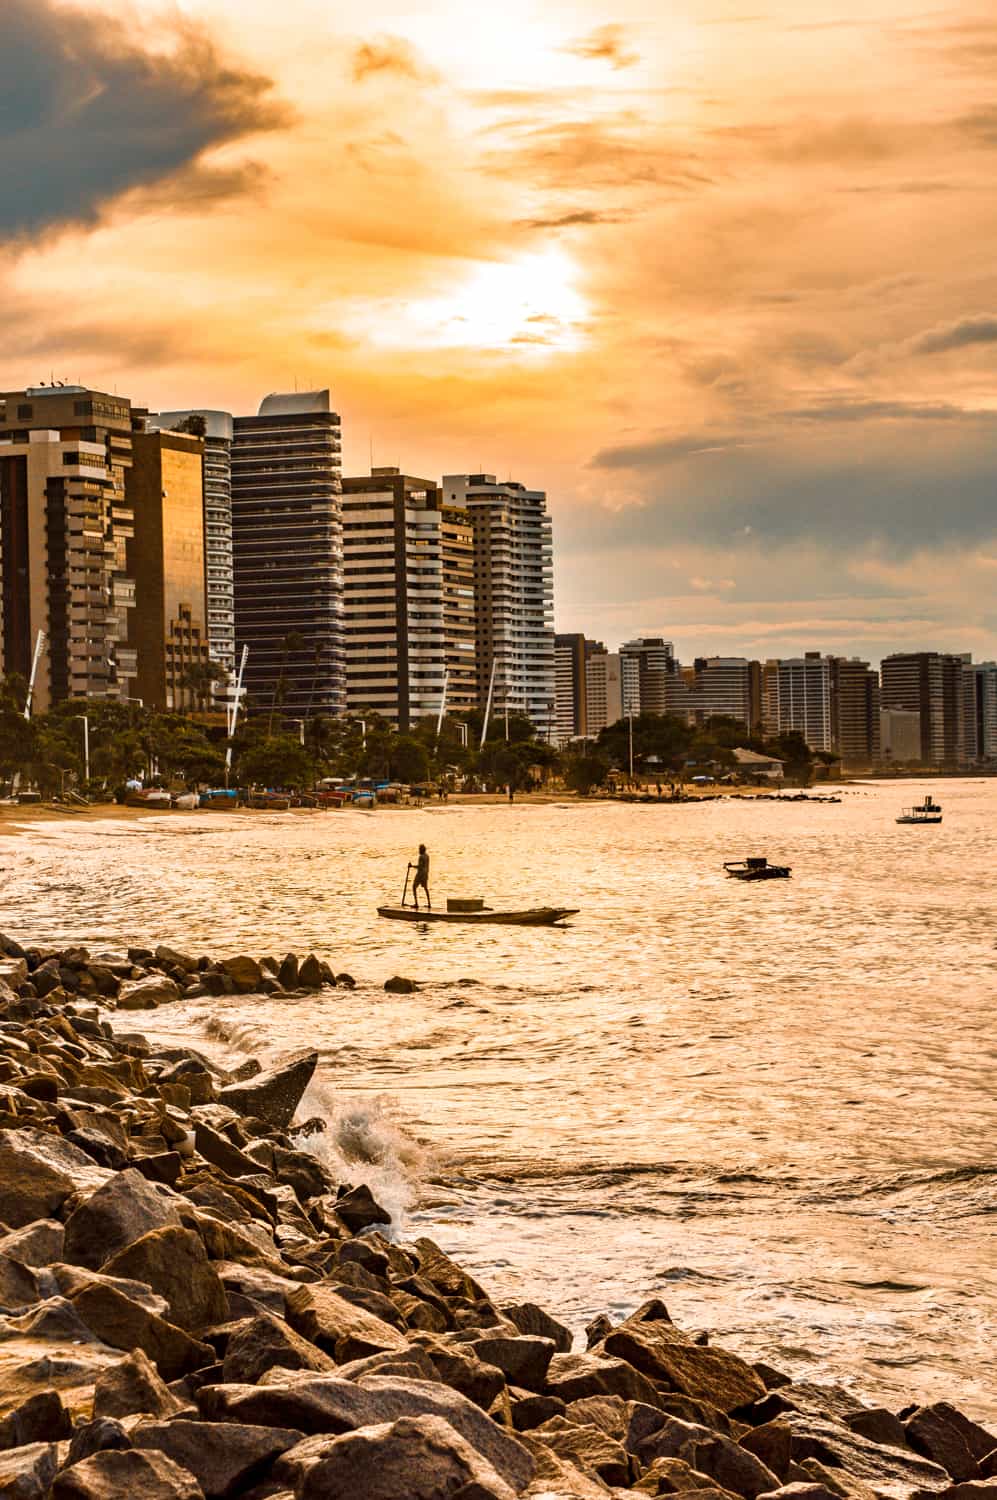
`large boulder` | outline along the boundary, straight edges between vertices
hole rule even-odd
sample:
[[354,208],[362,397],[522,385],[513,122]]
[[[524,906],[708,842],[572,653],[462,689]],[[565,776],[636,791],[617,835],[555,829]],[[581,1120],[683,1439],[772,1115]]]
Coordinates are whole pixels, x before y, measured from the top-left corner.
[[0,1495],[13,1500],[45,1500],[49,1496],[51,1483],[55,1476],[58,1462],[58,1446],[53,1442],[36,1442],[0,1453]]
[[31,1269],[9,1256],[0,1253],[0,1307],[7,1309],[18,1309],[26,1307],[38,1301],[40,1296],[38,1279]]
[[335,1362],[312,1343],[296,1334],[282,1319],[266,1311],[237,1325],[228,1339],[223,1362],[223,1379],[225,1383],[255,1385],[270,1369],[305,1370],[317,1372],[331,1372],[336,1368]]
[[65,1225],[64,1253],[66,1260],[95,1269],[150,1231],[181,1223],[176,1208],[136,1170],[129,1169],[109,1176],[70,1216]]
[[32,1127],[0,1131],[0,1222],[14,1230],[54,1215],[72,1194],[98,1190],[112,1176],[108,1171],[97,1166],[89,1155],[65,1141],[58,1135]]
[[912,1452],[879,1445],[838,1424],[789,1410],[782,1418],[792,1431],[792,1458],[796,1465],[811,1459],[833,1471],[844,1481],[848,1476],[863,1482],[886,1500],[910,1500],[917,1495],[946,1490],[952,1483],[946,1469]]
[[357,1234],[370,1227],[391,1222],[391,1213],[377,1203],[368,1187],[364,1184],[350,1190],[335,1200],[335,1212],[353,1234]]
[[260,1073],[248,1081],[230,1084],[219,1092],[219,1101],[241,1114],[258,1118],[276,1130],[285,1130],[289,1125],[317,1066],[318,1052],[308,1051],[286,1060],[277,1067]]
[[333,1356],[338,1364],[384,1350],[406,1351],[408,1342],[398,1330],[365,1309],[348,1301],[331,1286],[324,1284],[306,1284],[298,1287],[286,1300],[287,1320],[295,1331]]
[[121,985],[116,1002],[118,1009],[134,1011],[150,1010],[175,1002],[181,998],[181,990],[174,980],[164,975],[154,974],[133,982],[126,982]]
[[569,1403],[583,1397],[598,1395],[618,1395],[624,1399],[656,1405],[659,1399],[657,1390],[651,1382],[624,1360],[593,1353],[573,1353],[553,1356],[549,1366],[544,1391]]
[[60,1396],[55,1390],[46,1390],[30,1396],[0,1419],[0,1452],[38,1442],[61,1439],[69,1436],[72,1428],[71,1416],[64,1406]]
[[71,1304],[85,1325],[105,1344],[128,1351],[140,1349],[147,1354],[164,1378],[169,1381],[214,1362],[215,1356],[212,1348],[193,1339],[184,1331],[155,1314],[107,1282],[95,1279],[71,1297]]
[[133,1448],[162,1452],[197,1479],[207,1500],[222,1500],[263,1478],[276,1458],[302,1440],[302,1433],[293,1430],[228,1423],[217,1424],[181,1419],[165,1422],[142,1423],[131,1432]]
[[765,1397],[766,1389],[758,1375],[747,1362],[724,1350],[695,1344],[664,1318],[647,1321],[631,1319],[612,1330],[604,1339],[602,1346],[608,1354],[625,1360],[644,1375],[672,1390],[709,1403],[728,1413]]
[[941,1402],[917,1408],[903,1423],[907,1442],[919,1453],[944,1467],[954,1480],[961,1481],[975,1478],[978,1463],[997,1447],[997,1437],[965,1416],[949,1403]]
[[258,990],[262,974],[261,967],[255,959],[245,955],[238,955],[221,961],[219,967],[232,981],[236,991],[240,993],[252,993]]
[[225,1289],[198,1235],[177,1225],[148,1232],[104,1263],[104,1274],[126,1277],[145,1283],[166,1300],[170,1322],[189,1332],[195,1332],[226,1319],[228,1310]]
[[556,1351],[553,1341],[546,1338],[527,1335],[512,1337],[497,1335],[476,1340],[473,1346],[474,1353],[485,1363],[496,1367],[504,1373],[509,1384],[535,1392],[542,1392],[551,1361]]
[[159,1451],[125,1450],[104,1450],[61,1472],[51,1487],[50,1500],[124,1500],[127,1496],[140,1500],[204,1500],[203,1491],[192,1475]]
[[516,1492],[446,1421],[438,1417],[424,1416],[376,1425],[331,1440],[304,1477],[297,1491],[301,1500],[354,1500],[358,1494],[369,1500],[435,1500],[458,1492],[482,1500],[514,1500]]
[[158,1418],[170,1418],[190,1409],[167,1386],[146,1354],[141,1349],[135,1349],[130,1355],[99,1375],[95,1384],[93,1402],[93,1417],[121,1418],[143,1413]]
[[63,1259],[64,1226],[56,1220],[41,1219],[12,1231],[0,1238],[0,1254],[10,1257],[25,1266],[39,1268]]
[[572,1347],[573,1337],[570,1329],[552,1316],[537,1304],[527,1302],[502,1304],[499,1310],[506,1319],[514,1324],[522,1334],[539,1336],[553,1340],[556,1353],[569,1353]]
[[629,1485],[631,1475],[629,1457],[623,1445],[599,1426],[572,1422],[557,1415],[535,1430],[535,1436],[543,1441],[556,1455],[572,1463],[585,1475],[595,1475],[609,1485],[625,1488]]

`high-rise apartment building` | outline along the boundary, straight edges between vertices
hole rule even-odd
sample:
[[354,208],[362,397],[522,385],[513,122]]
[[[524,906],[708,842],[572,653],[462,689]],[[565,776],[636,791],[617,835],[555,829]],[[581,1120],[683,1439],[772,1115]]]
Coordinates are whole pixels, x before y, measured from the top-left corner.
[[696,658],[694,665],[694,684],[689,696],[690,709],[697,723],[705,724],[713,717],[727,717],[738,720],[750,730],[759,724],[761,712],[761,667],[759,662],[737,657]]
[[236,647],[250,647],[245,680],[251,710],[276,709],[283,720],[341,713],[345,707],[345,673],[342,614],[341,419],[331,410],[329,390],[308,392],[270,395],[261,403],[257,416],[235,418],[232,445],[232,509]]
[[442,559],[444,652],[447,677],[447,711],[456,715],[476,709],[478,702],[474,530],[469,510],[458,506],[441,504],[441,553]]
[[555,734],[557,743],[562,745],[587,734],[586,662],[590,647],[595,647],[596,643],[588,642],[583,633],[558,633],[555,637]]
[[798,732],[813,751],[832,752],[835,734],[832,694],[832,659],[814,651],[797,658],[779,660],[777,679],[778,729],[780,733]]
[[949,653],[929,652],[895,653],[881,662],[881,704],[884,709],[899,709],[920,714],[921,762],[925,765],[956,765],[966,761],[964,671],[970,669],[966,657]]
[[590,737],[596,737],[604,729],[619,722],[625,714],[623,665],[620,653],[608,653],[603,650],[590,653],[585,663],[586,679],[586,711],[587,733]]
[[134,581],[136,603],[128,618],[128,640],[136,655],[135,694],[148,708],[178,710],[203,701],[204,685],[197,682],[197,669],[206,667],[209,655],[206,607],[204,538],[204,446],[201,438],[176,432],[136,431],[132,434],[133,462],[126,479],[126,494],[134,514],[134,530],[127,542],[127,568]]
[[832,748],[846,767],[871,767],[879,761],[881,749],[881,720],[879,674],[868,663],[857,658],[831,658]]
[[127,646],[127,617],[134,604],[134,584],[127,571],[126,546],[132,531],[133,515],[125,493],[125,477],[132,460],[132,412],[129,400],[76,386],[50,386],[0,394],[0,671],[29,676],[38,631],[46,632],[47,647],[39,662],[34,701],[39,712],[69,697],[122,698],[129,696],[136,667],[135,652]]
[[973,692],[974,706],[975,743],[970,758],[984,763],[997,761],[997,661],[972,664],[967,675]]
[[421,718],[438,714],[442,703],[446,665],[440,490],[432,481],[403,474],[398,468],[373,468],[369,476],[343,478],[344,631],[345,635],[347,707],[350,711],[376,710],[405,732]]
[[202,409],[164,412],[150,418],[150,426],[161,429],[187,431],[203,438],[203,494],[207,629],[211,657],[233,678],[236,669],[231,480],[232,414],[223,411]]
[[555,714],[555,648],[553,624],[553,567],[551,522],[546,507],[546,494],[511,481],[500,483],[490,474],[444,475],[443,504],[467,509],[474,529],[478,691],[482,704],[486,701],[490,684],[494,681],[493,706],[526,714],[541,733],[552,734]]
[[678,710],[670,689],[674,688],[678,674],[678,664],[675,659],[672,644],[659,637],[641,637],[625,643],[620,648],[626,694],[625,712],[664,714]]
[[880,746],[879,759],[882,764],[917,764],[922,760],[921,743],[921,719],[919,711],[883,707],[880,712]]

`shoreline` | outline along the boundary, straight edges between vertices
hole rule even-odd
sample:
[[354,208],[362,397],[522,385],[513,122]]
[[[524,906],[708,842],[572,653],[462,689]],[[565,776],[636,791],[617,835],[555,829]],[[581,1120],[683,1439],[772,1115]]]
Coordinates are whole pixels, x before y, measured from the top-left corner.
[[997,1436],[945,1403],[886,1412],[831,1384],[799,1383],[768,1365],[743,1360],[706,1334],[678,1330],[658,1299],[617,1320],[601,1314],[584,1330],[571,1330],[536,1302],[498,1303],[433,1240],[401,1244],[358,1168],[341,1183],[314,1151],[326,1122],[297,1119],[318,1059],[311,1051],[265,1069],[253,1058],[229,1072],[189,1047],[159,1047],[141,1035],[141,1014],[204,993],[299,993],[354,984],[314,958],[200,960],[166,947],[92,956],[83,948],[34,950],[6,937],[0,967],[0,1255],[0,1481],[52,1500],[143,1492],[185,1500],[322,1500],[325,1496],[521,1500],[675,1494],[703,1500],[928,1500],[997,1500]]

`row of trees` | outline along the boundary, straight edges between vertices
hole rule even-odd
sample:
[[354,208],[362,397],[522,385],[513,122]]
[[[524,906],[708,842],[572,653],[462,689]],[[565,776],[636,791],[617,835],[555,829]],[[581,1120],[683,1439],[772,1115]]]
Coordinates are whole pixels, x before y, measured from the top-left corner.
[[[232,783],[301,788],[327,776],[355,776],[413,784],[467,781],[481,787],[511,787],[515,792],[555,777],[582,794],[601,787],[613,773],[628,779],[632,748],[636,782],[674,781],[704,769],[720,775],[735,768],[734,748],[743,745],[784,760],[788,778],[805,785],[813,774],[815,758],[798,733],[767,740],[749,736],[738,720],[716,719],[697,729],[674,717],[647,713],[609,727],[594,742],[560,752],[538,737],[528,719],[515,714],[491,722],[484,746],[480,745],[482,715],[474,712],[445,718],[438,735],[435,718],[421,721],[408,733],[398,733],[379,714],[331,719],[316,715],[305,720],[297,734],[288,733],[281,724],[278,703],[249,712],[232,743]],[[220,785],[225,775],[226,730],[209,719],[149,710],[135,703],[71,700],[27,721],[23,715],[26,685],[17,677],[0,680],[0,779],[8,783],[16,774],[48,796],[76,787],[89,792],[112,791],[134,776],[193,786]],[[89,745],[89,788],[86,783],[84,714]]]

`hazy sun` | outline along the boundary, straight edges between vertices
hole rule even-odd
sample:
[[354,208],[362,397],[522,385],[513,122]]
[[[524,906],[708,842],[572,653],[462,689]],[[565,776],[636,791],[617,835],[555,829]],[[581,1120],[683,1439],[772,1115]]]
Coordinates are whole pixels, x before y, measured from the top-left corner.
[[555,248],[538,253],[526,254],[506,262],[483,262],[455,280],[452,287],[428,297],[402,302],[363,302],[345,315],[346,331],[359,333],[379,346],[397,348],[480,348],[542,355],[581,347],[587,307],[574,282],[576,270],[568,255]]

